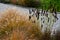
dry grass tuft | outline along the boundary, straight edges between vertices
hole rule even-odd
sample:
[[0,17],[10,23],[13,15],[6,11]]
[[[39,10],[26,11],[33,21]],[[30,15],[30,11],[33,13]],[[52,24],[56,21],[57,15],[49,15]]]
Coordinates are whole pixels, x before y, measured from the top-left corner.
[[11,11],[13,10],[9,10],[5,12],[4,11],[4,16],[3,14],[0,20],[0,40],[40,40],[42,35],[41,30],[40,32],[39,25],[36,23],[31,23],[33,22],[26,19],[24,18],[28,18],[22,15],[18,15],[20,14],[15,11],[16,10]]
[[29,17],[22,15],[18,15],[22,13],[21,12],[19,13],[18,11],[14,10],[7,10],[9,11],[5,11],[1,17],[0,20],[0,40],[60,40],[59,36],[60,37],[59,33],[60,33],[60,32],[55,33],[57,34],[56,35],[51,37],[50,33],[51,35],[51,32],[46,29],[44,33],[42,33],[39,27],[39,24],[37,23],[32,23],[32,19],[30,22],[27,18]]

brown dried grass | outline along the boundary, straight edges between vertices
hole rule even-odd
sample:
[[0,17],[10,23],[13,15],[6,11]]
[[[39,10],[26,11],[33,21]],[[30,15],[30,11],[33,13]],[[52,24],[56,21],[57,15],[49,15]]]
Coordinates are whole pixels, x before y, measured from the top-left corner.
[[22,15],[18,15],[22,13],[17,13],[16,10],[9,10],[5,12],[4,13],[1,18],[0,21],[0,40],[40,40],[42,35],[40,28],[39,30],[39,25],[36,23],[31,23],[33,22],[26,19],[24,19],[28,17]]

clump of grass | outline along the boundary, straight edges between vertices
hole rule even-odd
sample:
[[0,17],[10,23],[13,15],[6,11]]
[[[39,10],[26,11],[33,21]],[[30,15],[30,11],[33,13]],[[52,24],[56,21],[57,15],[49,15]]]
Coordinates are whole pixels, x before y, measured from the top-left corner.
[[40,28],[39,30],[39,25],[36,23],[32,23],[32,21],[30,21],[24,18],[28,18],[22,15],[18,15],[22,13],[17,13],[17,11],[13,10],[9,10],[5,12],[4,13],[1,18],[0,21],[0,39],[3,40],[40,40],[42,35]]
[[[29,17],[22,15],[18,15],[22,13],[21,12],[19,13],[15,10],[9,10],[5,12],[4,13],[1,17],[0,20],[0,40],[60,40],[59,36],[60,37],[59,33],[60,33],[60,32],[55,33],[57,34],[56,35],[51,37],[51,31],[49,31],[46,29],[44,33],[42,33],[39,27],[39,24],[37,23],[32,23],[32,20],[29,21],[27,18]],[[53,37],[53,38],[52,39],[52,37]]]

